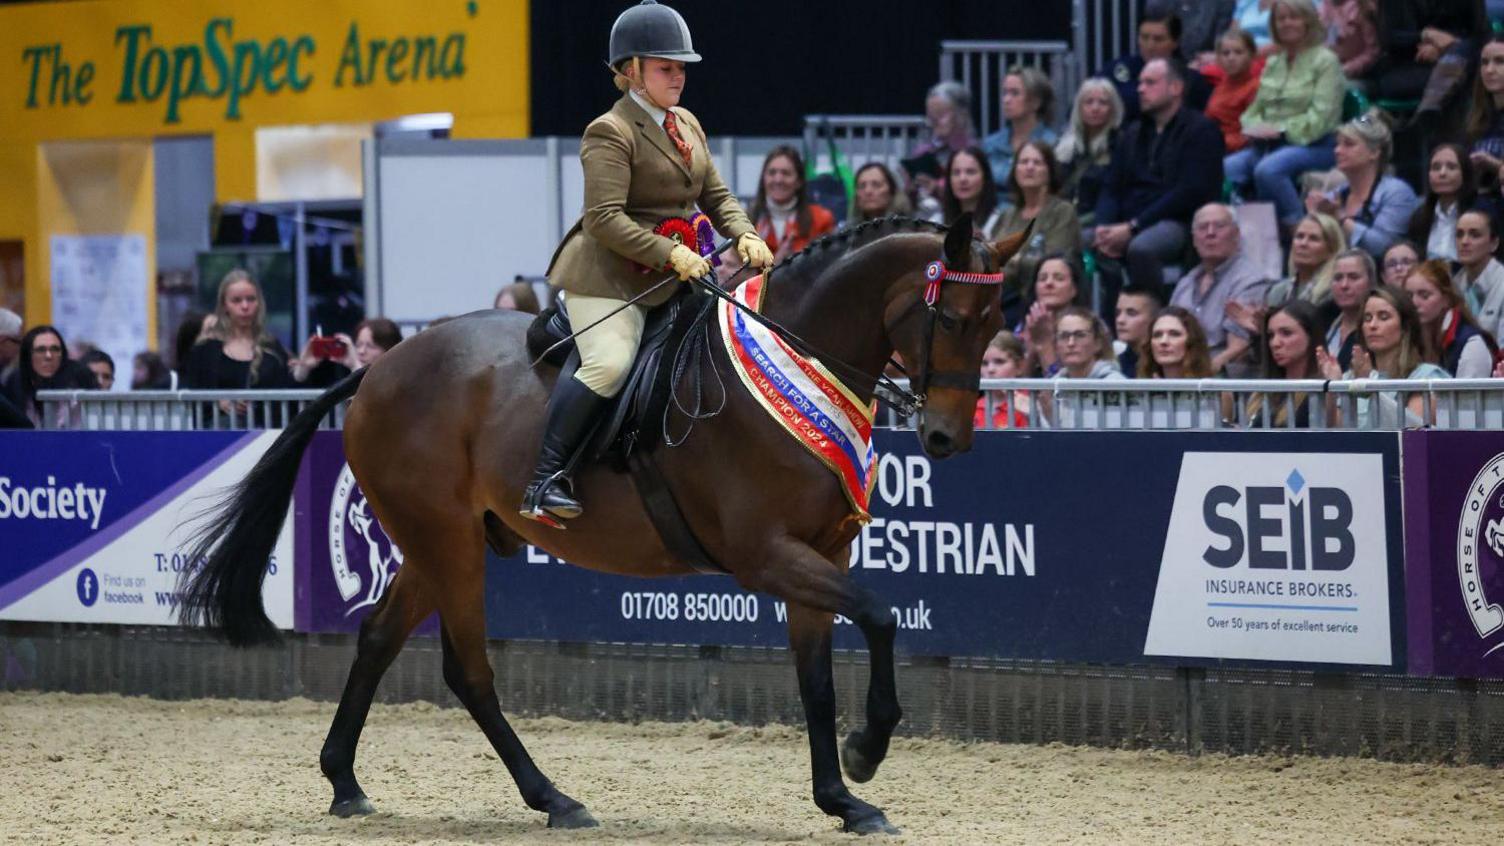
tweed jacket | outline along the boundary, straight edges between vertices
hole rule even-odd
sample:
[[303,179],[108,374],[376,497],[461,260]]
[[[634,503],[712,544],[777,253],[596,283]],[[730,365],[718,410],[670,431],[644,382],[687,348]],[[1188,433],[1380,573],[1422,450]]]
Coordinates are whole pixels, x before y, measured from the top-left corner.
[[[570,293],[627,300],[667,276],[668,255],[676,242],[652,231],[666,217],[691,218],[699,206],[722,235],[734,239],[754,229],[744,210],[718,174],[700,124],[687,109],[673,107],[683,139],[692,149],[692,167],[688,167],[663,128],[628,95],[588,126],[582,139],[581,158],[584,174],[584,211],[554,254],[547,273],[549,283]],[[670,284],[642,302],[650,307],[666,301],[675,291]]]

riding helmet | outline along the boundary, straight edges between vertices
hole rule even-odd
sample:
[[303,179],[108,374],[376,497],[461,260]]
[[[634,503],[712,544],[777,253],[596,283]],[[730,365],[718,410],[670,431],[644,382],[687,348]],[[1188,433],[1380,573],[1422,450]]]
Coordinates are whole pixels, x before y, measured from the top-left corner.
[[689,28],[678,12],[653,0],[643,0],[637,5],[629,8],[618,17],[611,30],[609,41],[609,64],[614,67],[624,60],[635,56],[659,58],[685,62],[700,62],[702,57],[694,51]]

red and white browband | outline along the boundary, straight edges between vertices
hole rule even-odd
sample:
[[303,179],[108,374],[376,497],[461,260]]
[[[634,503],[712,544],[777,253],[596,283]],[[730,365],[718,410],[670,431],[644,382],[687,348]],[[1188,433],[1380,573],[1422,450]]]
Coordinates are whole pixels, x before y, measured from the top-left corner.
[[1004,273],[977,273],[953,271],[947,268],[942,261],[937,260],[930,263],[925,270],[926,285],[924,295],[925,304],[932,307],[938,302],[942,281],[953,281],[975,285],[1001,285],[1004,279]]

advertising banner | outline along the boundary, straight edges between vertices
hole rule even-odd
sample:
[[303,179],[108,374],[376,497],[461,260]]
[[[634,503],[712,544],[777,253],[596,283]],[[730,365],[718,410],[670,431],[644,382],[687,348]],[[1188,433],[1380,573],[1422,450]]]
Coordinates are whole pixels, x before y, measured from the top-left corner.
[[[1119,663],[1203,664],[1220,662],[1403,668],[1400,500],[1397,435],[1382,433],[978,433],[973,451],[943,462],[924,457],[913,433],[880,431],[872,520],[851,547],[851,573],[892,606],[901,627],[897,648],[907,654]],[[489,636],[508,639],[767,646],[786,645],[786,608],[773,597],[745,592],[728,575],[649,580],[602,575],[570,566],[530,547],[512,558],[489,560],[486,591]],[[298,589],[298,628],[314,631],[352,631],[403,560],[367,510],[332,433],[316,438],[300,488],[298,543],[312,563]],[[837,648],[862,648],[860,633],[838,618]]]
[[[189,563],[180,548],[196,514],[218,500],[218,493],[242,479],[279,433],[269,432],[7,432],[0,435],[0,619],[96,623],[174,625],[178,601],[177,577]],[[280,534],[263,588],[263,601],[272,623],[291,629],[293,584],[292,533],[290,521]]]
[[1504,432],[1423,431],[1404,434],[1407,574],[1410,669],[1411,674],[1504,679]]

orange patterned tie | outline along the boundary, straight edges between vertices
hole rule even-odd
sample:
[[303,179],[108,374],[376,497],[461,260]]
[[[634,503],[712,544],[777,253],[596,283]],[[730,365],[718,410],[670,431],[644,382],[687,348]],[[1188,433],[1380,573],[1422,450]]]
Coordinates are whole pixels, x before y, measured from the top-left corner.
[[671,111],[666,111],[663,126],[668,136],[677,148],[687,167],[692,167],[692,148],[685,141],[680,133],[675,114]]

